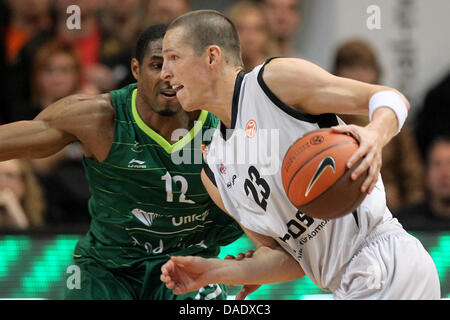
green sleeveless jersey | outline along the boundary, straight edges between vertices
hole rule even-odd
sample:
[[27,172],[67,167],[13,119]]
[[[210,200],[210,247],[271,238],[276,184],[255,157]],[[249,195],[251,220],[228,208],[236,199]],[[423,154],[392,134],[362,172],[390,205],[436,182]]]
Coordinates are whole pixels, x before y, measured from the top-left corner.
[[115,127],[114,138],[110,152],[105,161],[100,163],[84,156],[83,162],[90,189],[89,211],[91,218],[90,228],[86,236],[79,241],[75,251],[74,258],[89,257],[112,268],[127,267],[144,260],[160,258],[169,255],[190,255],[195,254],[209,256],[218,254],[220,246],[231,243],[242,235],[242,231],[237,223],[212,202],[200,179],[200,174],[203,164],[202,150],[209,144],[212,134],[218,123],[218,118],[203,110],[191,131],[178,129],[177,138],[183,137],[175,143],[171,144],[145,124],[138,114],[136,106],[137,84],[132,84],[121,89],[110,92],[113,106],[115,110]]

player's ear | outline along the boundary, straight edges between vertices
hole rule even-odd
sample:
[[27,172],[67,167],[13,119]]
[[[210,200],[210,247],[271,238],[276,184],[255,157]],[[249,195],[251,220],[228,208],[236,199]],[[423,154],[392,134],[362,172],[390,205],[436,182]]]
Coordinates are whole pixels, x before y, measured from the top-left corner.
[[211,66],[213,66],[217,64],[223,57],[223,53],[220,47],[216,45],[212,45],[207,48],[207,52],[208,64]]
[[140,67],[139,62],[136,58],[132,58],[131,63],[131,69],[133,76],[137,81],[139,77],[139,73]]

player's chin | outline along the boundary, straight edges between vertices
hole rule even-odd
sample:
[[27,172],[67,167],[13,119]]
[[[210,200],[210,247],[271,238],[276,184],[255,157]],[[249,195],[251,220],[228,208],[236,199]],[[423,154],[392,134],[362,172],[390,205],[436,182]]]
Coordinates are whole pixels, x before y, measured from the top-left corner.
[[185,111],[189,112],[201,109],[195,101],[194,101],[188,97],[184,91],[185,90],[184,88],[177,92],[177,96],[178,100],[181,105],[181,106]]
[[197,104],[190,103],[187,101],[184,102],[180,101],[180,103],[182,107],[185,111],[190,112],[194,111],[199,110],[202,108],[196,105]]

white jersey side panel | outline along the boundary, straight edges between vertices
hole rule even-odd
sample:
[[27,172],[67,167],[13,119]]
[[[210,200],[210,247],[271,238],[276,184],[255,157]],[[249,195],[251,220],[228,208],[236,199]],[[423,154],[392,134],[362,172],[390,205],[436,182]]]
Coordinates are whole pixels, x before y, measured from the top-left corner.
[[331,220],[313,219],[298,211],[291,203],[284,191],[281,176],[281,167],[284,154],[295,141],[306,133],[327,125],[331,126],[329,119],[336,119],[335,115],[319,116],[311,116],[289,111],[268,89],[258,76],[263,64],[241,78],[240,87],[235,88],[235,100],[233,104],[234,121],[232,134],[226,141],[220,129],[216,130],[206,159],[209,167],[214,175],[215,181],[227,211],[243,226],[257,233],[273,237],[298,261],[308,277],[322,289],[331,291],[335,290],[347,265],[368,234],[381,223],[388,223],[401,227],[386,207],[384,187],[380,178],[372,194],[368,195],[354,214],[349,214],[339,219]]

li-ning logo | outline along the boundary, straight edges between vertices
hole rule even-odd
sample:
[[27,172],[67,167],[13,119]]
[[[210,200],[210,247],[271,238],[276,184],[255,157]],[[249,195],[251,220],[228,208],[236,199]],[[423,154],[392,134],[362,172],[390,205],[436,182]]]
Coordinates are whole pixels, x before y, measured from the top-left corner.
[[133,159],[129,162],[128,167],[131,168],[146,168],[145,161],[135,160],[137,159]]
[[257,125],[255,120],[249,120],[246,125],[246,134],[248,138],[253,138],[255,136],[257,129]]
[[336,169],[334,159],[330,156],[328,156],[322,160],[317,168],[315,173],[312,178],[309,184],[305,193],[305,197],[307,197],[312,188],[320,176],[325,170],[329,165],[332,169],[334,174]]

